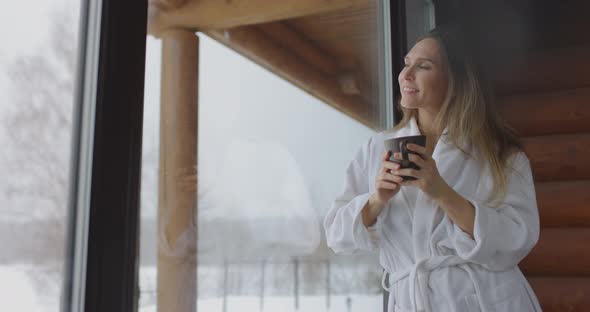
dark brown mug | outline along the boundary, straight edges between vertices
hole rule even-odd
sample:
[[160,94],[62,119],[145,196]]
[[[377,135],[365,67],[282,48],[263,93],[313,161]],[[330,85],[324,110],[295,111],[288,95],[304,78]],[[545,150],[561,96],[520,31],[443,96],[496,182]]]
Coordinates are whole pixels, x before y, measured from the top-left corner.
[[[426,147],[426,136],[422,135],[414,135],[412,136],[408,136],[389,139],[384,141],[385,149],[392,152],[389,160],[396,163],[400,164],[400,168],[412,168],[417,170],[421,169],[417,165],[409,160],[409,153],[414,153],[407,149],[407,144],[410,143]],[[402,160],[395,159],[393,155],[396,153],[401,153],[402,157]],[[415,180],[415,177],[405,176],[401,176],[405,180]]]

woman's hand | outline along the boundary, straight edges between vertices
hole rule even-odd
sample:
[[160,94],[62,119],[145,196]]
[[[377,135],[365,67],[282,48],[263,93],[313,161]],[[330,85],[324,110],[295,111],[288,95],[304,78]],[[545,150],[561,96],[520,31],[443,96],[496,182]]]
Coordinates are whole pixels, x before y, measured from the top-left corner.
[[[440,175],[434,159],[427,153],[425,148],[421,146],[413,144],[408,144],[407,148],[416,154],[408,154],[409,160],[421,168],[417,170],[410,168],[396,170],[391,173],[397,176],[411,176],[417,179],[400,182],[402,186],[415,186],[419,188],[433,199],[438,202],[440,206],[446,213],[452,221],[473,238],[475,217],[475,209],[473,205],[450,187]],[[397,152],[394,157],[401,160],[401,155]]]
[[399,169],[399,164],[393,162],[389,160],[391,155],[391,151],[386,151],[382,156],[382,165],[378,175],[375,182],[375,192],[373,196],[377,201],[385,205],[393,196],[399,192],[400,188],[400,182],[402,182],[402,178],[394,175],[390,172]]
[[382,157],[382,165],[378,175],[377,176],[375,182],[375,191],[370,197],[367,203],[361,212],[363,223],[367,227],[372,225],[376,222],[377,218],[388,202],[393,196],[399,192],[400,188],[401,177],[392,175],[390,171],[399,169],[399,165],[389,160],[392,151],[386,151]]
[[[395,177],[406,176],[410,176],[416,178],[416,180],[409,180],[399,183],[403,186],[414,186],[418,188],[435,200],[440,199],[447,192],[449,187],[439,173],[434,159],[429,155],[424,147],[414,144],[408,144],[407,148],[414,153],[408,153],[409,160],[421,168],[418,170],[410,168],[399,169],[391,172]],[[395,153],[394,158],[401,160],[402,158],[400,153]]]

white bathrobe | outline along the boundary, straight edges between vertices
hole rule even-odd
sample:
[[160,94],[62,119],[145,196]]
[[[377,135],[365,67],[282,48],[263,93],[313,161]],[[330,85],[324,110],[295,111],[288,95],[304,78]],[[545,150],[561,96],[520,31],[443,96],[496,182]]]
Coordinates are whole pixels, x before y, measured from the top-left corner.
[[385,270],[383,287],[390,292],[388,311],[401,312],[405,311],[468,312],[486,311],[491,312],[518,312],[541,311],[537,298],[517,265],[529,252],[537,242],[539,234],[539,218],[531,169],[527,156],[521,152],[512,158],[508,172],[508,188],[504,202],[499,207],[491,207],[485,202],[492,190],[493,180],[490,172],[447,142],[444,132],[436,146],[432,156],[443,179],[456,191],[473,204],[475,208],[474,240],[452,222],[442,209],[417,187],[403,186],[377,218],[376,224],[367,229],[362,223],[361,210],[375,190],[375,180],[380,170],[382,156],[385,150],[383,141],[389,138],[421,134],[413,118],[405,127],[397,131],[383,132],[374,135],[359,150],[347,168],[344,190],[336,199],[324,222],[328,246],[340,254],[351,254],[363,252],[378,252],[381,264]]

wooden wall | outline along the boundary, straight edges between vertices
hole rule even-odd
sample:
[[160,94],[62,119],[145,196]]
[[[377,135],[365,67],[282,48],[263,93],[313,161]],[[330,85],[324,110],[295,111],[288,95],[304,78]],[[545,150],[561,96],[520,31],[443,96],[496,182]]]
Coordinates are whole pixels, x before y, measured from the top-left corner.
[[522,138],[533,168],[542,229],[539,243],[520,265],[537,294],[544,311],[590,311],[590,20],[590,5],[585,1],[494,1],[493,5],[469,5],[467,1],[437,1],[437,21],[459,23],[473,35],[473,44],[478,45],[486,74],[495,82],[500,111],[509,124],[517,130]]

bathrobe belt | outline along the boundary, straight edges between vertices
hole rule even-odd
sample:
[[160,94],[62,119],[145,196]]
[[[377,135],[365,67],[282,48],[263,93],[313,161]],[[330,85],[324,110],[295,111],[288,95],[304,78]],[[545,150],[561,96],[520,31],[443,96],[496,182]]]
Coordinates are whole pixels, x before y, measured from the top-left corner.
[[[473,283],[478,301],[482,312],[488,311],[483,304],[479,284],[474,278],[474,271],[466,264],[471,263],[455,255],[447,255],[445,256],[438,256],[422,259],[409,268],[399,271],[390,273],[385,269],[382,279],[382,286],[386,291],[391,292],[391,286],[401,280],[409,277],[409,285],[410,297],[414,312],[430,312],[430,305],[427,291],[430,272],[440,268],[452,266],[461,266],[468,274]],[[389,277],[388,285],[385,283],[388,273]],[[416,299],[418,295],[420,299]]]

